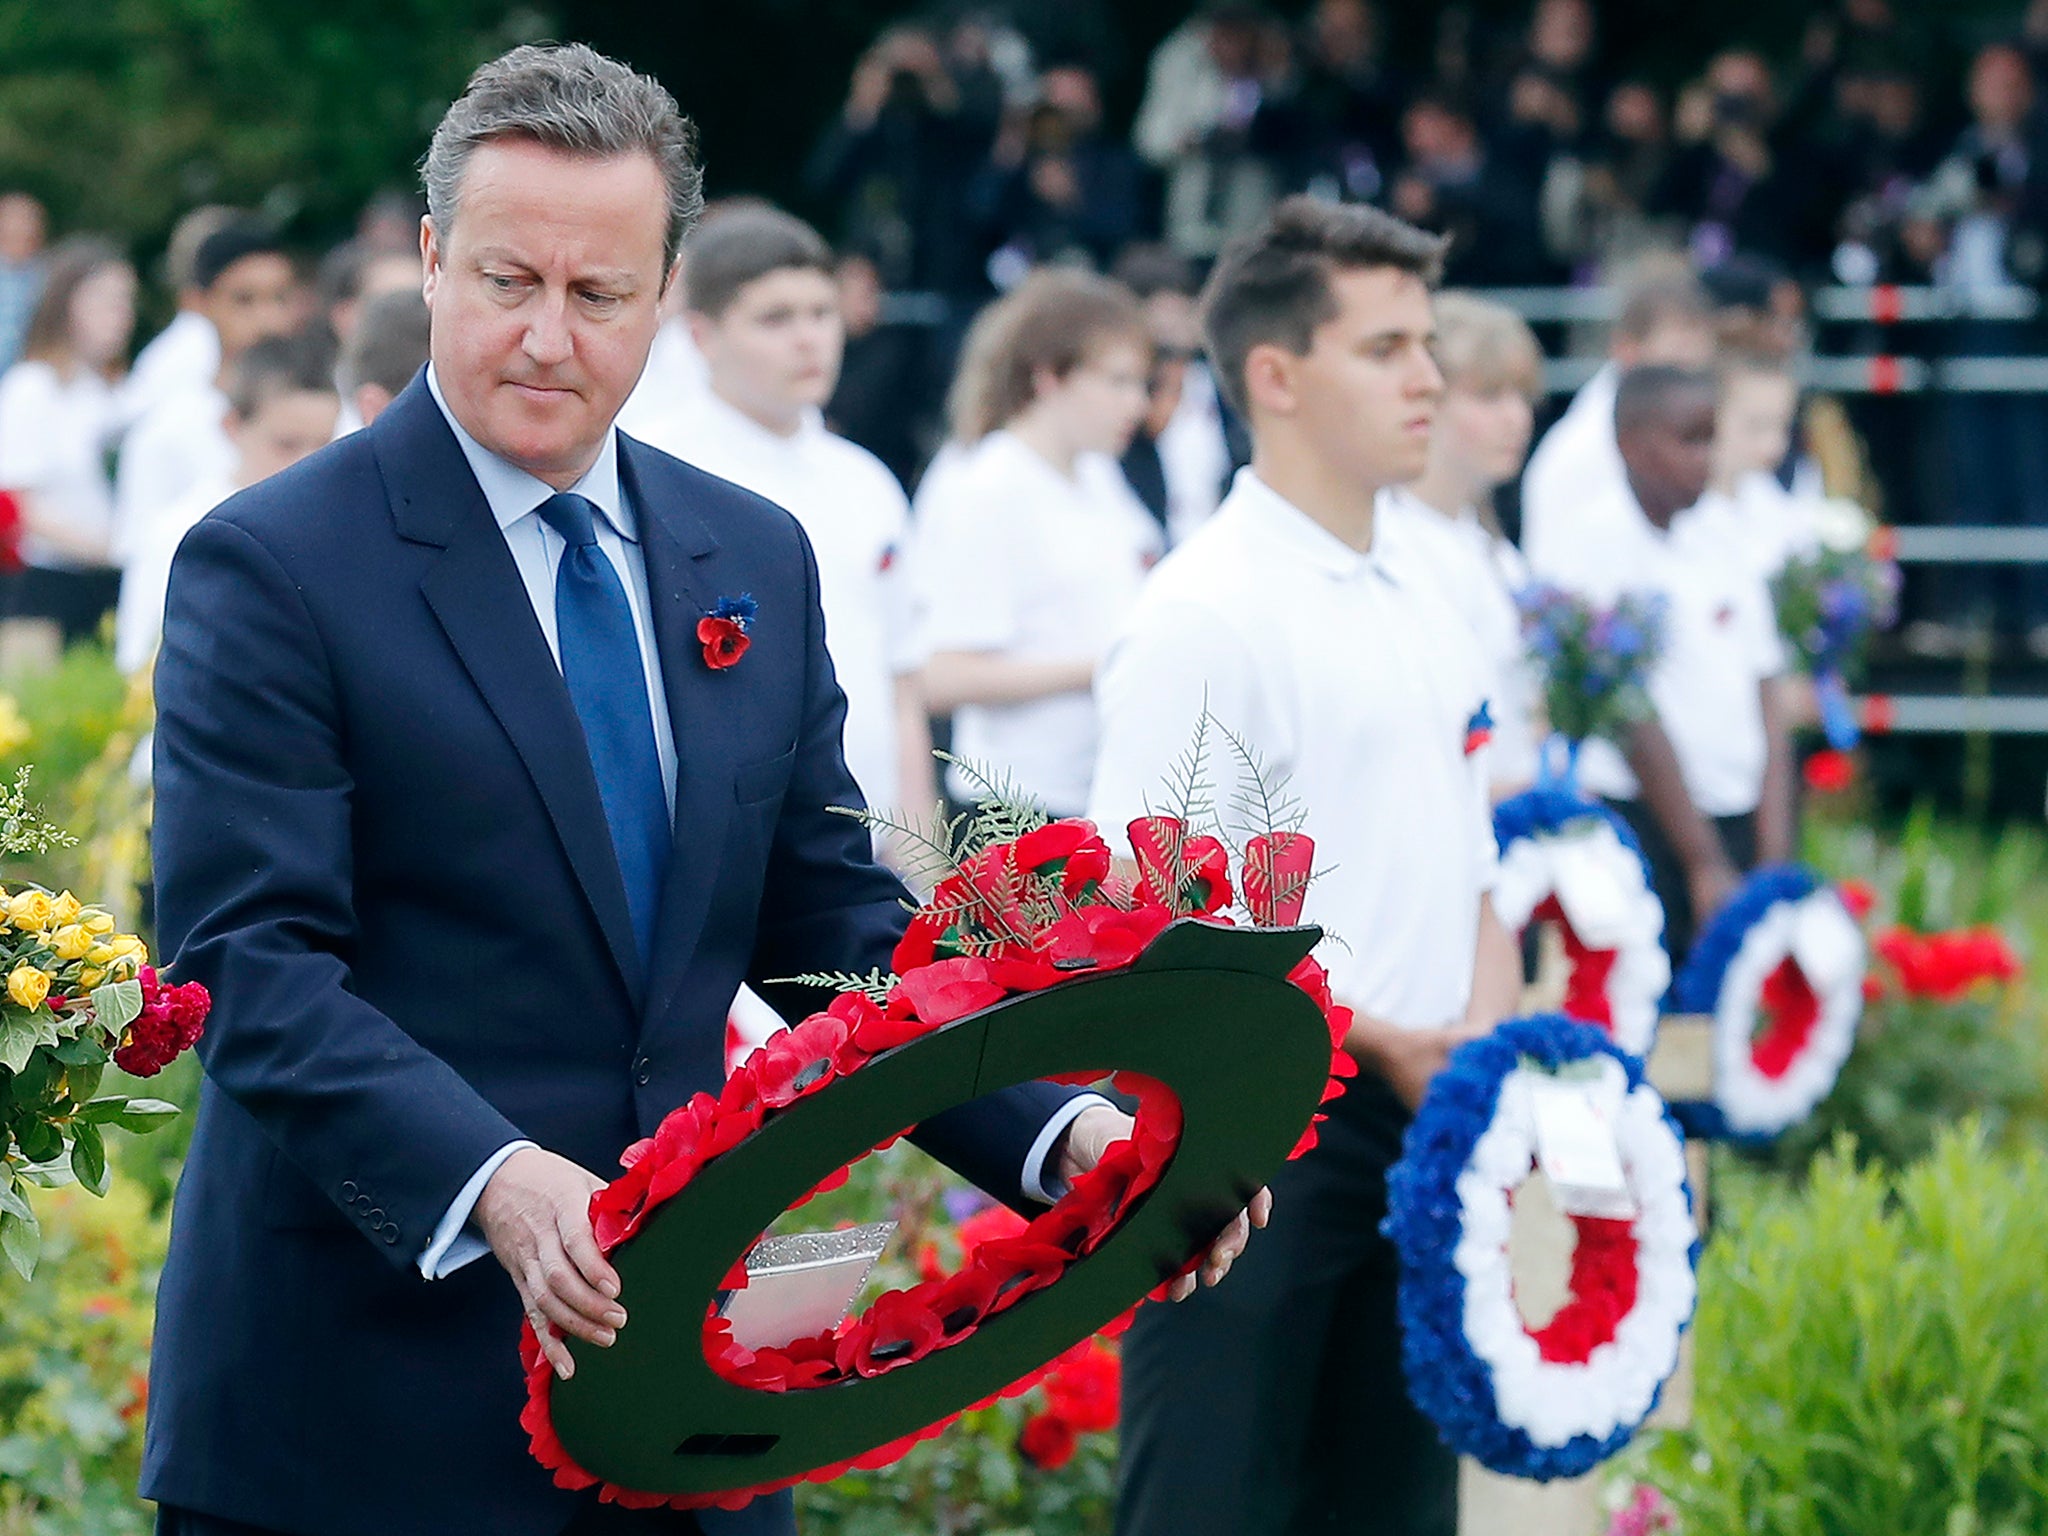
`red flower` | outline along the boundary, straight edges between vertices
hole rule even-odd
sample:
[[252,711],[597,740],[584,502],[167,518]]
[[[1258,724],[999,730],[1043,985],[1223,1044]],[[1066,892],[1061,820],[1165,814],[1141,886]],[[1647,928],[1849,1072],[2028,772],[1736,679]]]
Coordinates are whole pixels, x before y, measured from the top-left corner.
[[945,1331],[932,1305],[936,1287],[921,1285],[909,1289],[883,1293],[836,1346],[836,1360],[841,1373],[866,1377],[877,1376],[925,1357],[941,1343]]
[[742,622],[733,618],[707,616],[699,620],[696,631],[706,665],[713,670],[723,670],[736,664],[745,654],[751,643]]
[[1014,858],[1015,868],[1032,874],[1059,875],[1063,893],[1071,899],[1080,897],[1090,885],[1098,883],[1108,876],[1111,860],[1110,851],[1091,822],[1075,819],[1066,819],[1052,822],[1016,840]]
[[0,490],[0,574],[12,574],[25,569],[20,547],[24,524],[19,500],[14,493]]
[[1876,903],[1876,893],[1873,887],[1866,882],[1851,878],[1837,882],[1836,892],[1851,916],[1860,922],[1868,916]]
[[973,957],[936,962],[901,977],[892,993],[892,1004],[899,999],[927,1026],[937,1026],[959,1019],[997,1002],[1006,994],[990,980],[988,963]]
[[143,995],[142,1011],[124,1031],[122,1040],[113,1053],[114,1062],[121,1070],[137,1077],[153,1076],[199,1040],[210,1009],[210,997],[205,988],[194,982],[175,987],[164,987],[155,968],[145,967],[138,973]]
[[1113,1429],[1117,1421],[1120,1395],[1120,1361],[1115,1351],[1092,1337],[1059,1356],[1045,1384],[1050,1412],[1081,1432]]
[[1018,1449],[1023,1457],[1042,1470],[1056,1471],[1071,1460],[1078,1445],[1075,1427],[1052,1412],[1045,1412],[1035,1415],[1026,1422],[1019,1436]]
[[1823,750],[1814,753],[1806,759],[1803,769],[1805,784],[1817,794],[1836,794],[1847,790],[1853,784],[1855,777],[1855,762],[1851,755],[1843,751]]
[[964,1256],[970,1258],[981,1245],[989,1241],[1020,1236],[1027,1229],[1025,1219],[1003,1205],[990,1205],[975,1213],[959,1224],[955,1234]]
[[828,1014],[815,1014],[790,1030],[771,1036],[753,1060],[762,1104],[772,1109],[785,1107],[839,1076],[841,1053],[849,1038],[845,1022]]
[[2001,933],[1992,928],[1921,935],[1898,926],[1878,934],[1873,947],[1896,973],[1901,990],[1909,996],[1947,1001],[1958,999],[1981,981],[2008,982],[2019,976],[2020,966]]

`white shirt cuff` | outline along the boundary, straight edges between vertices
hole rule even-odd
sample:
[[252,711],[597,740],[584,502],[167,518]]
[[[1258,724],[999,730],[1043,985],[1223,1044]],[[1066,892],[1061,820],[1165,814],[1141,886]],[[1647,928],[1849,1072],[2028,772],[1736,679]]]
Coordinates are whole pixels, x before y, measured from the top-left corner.
[[417,1262],[423,1277],[430,1281],[444,1278],[489,1252],[489,1247],[481,1235],[467,1228],[468,1220],[489,1179],[514,1152],[537,1146],[531,1141],[517,1140],[500,1149],[480,1166],[451,1203]]
[[1046,1162],[1059,1137],[1084,1110],[1097,1106],[1116,1108],[1109,1100],[1098,1094],[1088,1093],[1077,1097],[1063,1105],[1046,1123],[1027,1153],[1021,1179],[1021,1189],[1026,1196],[1049,1205],[1057,1202],[1068,1191],[1065,1180],[1048,1179]]

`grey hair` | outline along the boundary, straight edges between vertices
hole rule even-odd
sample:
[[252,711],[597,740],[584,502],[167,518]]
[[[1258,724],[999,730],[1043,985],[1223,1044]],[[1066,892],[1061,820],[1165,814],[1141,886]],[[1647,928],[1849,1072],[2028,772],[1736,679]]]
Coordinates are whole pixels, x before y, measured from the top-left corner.
[[661,83],[581,44],[530,44],[519,46],[480,67],[437,125],[421,168],[428,212],[443,240],[453,228],[461,179],[476,147],[503,138],[524,138],[572,155],[605,158],[645,152],[655,160],[666,186],[667,216],[663,270],[667,273],[704,205],[694,126]]

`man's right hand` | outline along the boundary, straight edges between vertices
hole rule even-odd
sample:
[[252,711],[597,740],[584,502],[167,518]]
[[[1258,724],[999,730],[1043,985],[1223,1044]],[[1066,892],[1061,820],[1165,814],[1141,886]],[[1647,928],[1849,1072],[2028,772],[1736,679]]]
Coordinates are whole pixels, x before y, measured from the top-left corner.
[[514,1282],[544,1353],[561,1380],[573,1375],[573,1359],[556,1330],[602,1347],[611,1346],[627,1314],[618,1303],[619,1277],[598,1250],[588,1215],[590,1198],[605,1182],[568,1159],[535,1147],[513,1152],[488,1180],[471,1217]]

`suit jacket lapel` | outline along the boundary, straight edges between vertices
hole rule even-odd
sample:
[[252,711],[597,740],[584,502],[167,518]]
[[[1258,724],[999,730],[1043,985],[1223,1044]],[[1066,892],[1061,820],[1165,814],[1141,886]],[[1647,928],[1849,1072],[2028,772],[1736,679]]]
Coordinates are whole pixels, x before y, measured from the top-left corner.
[[627,900],[581,726],[505,539],[422,375],[416,378],[370,430],[400,535],[442,549],[420,584],[424,596],[474,683],[507,734],[529,773],[636,1007],[644,999],[644,971],[637,952]]
[[694,511],[660,459],[629,437],[620,437],[621,480],[633,504],[648,580],[652,615],[677,759],[675,810],[677,837],[663,894],[649,974],[645,1018],[662,1014],[687,970],[706,917],[731,813],[732,756],[726,716],[731,690],[704,662],[695,624],[715,603],[709,564],[718,546],[714,533]]

